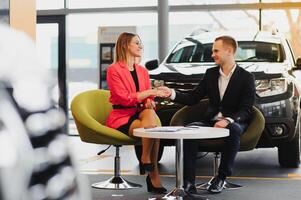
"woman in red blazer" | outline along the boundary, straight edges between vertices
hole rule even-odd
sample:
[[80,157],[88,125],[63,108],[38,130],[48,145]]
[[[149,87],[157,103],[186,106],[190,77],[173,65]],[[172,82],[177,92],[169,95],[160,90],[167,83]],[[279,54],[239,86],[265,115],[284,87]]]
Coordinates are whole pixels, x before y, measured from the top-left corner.
[[[156,96],[164,96],[164,92],[156,89],[151,89],[149,74],[147,70],[136,62],[134,61],[140,60],[142,53],[142,46],[139,36],[131,33],[122,33],[118,39],[115,48],[115,62],[107,68],[107,82],[111,94],[110,98],[113,108],[107,120],[107,126],[119,130],[128,135],[133,136],[133,129],[141,127],[148,128],[157,126],[157,116],[155,110],[154,111],[155,105],[153,98]],[[160,141],[159,139],[146,138],[142,138],[142,152],[141,161],[142,173],[148,172],[147,180],[147,190],[150,192],[165,193],[166,189],[162,187],[157,164],[158,153]]]

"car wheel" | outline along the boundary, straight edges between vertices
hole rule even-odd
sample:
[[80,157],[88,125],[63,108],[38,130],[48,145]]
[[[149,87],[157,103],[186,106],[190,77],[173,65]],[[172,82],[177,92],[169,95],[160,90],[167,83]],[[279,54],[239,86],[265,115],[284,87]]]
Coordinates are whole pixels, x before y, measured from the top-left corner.
[[299,167],[300,161],[300,126],[299,124],[298,129],[295,138],[290,142],[282,145],[278,147],[278,157],[279,163],[282,167],[295,168]]
[[[142,152],[142,146],[140,145],[136,145],[134,146],[135,148],[135,153],[138,160],[140,163],[140,160]],[[158,155],[158,163],[161,159],[163,154],[164,148],[164,146],[160,144]]]

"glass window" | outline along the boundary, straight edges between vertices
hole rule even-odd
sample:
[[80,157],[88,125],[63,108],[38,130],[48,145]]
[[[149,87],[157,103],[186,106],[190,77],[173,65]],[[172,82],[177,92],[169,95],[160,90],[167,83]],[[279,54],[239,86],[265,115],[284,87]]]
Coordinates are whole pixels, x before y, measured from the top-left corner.
[[[37,24],[36,29],[36,42],[38,51],[38,58],[42,60],[39,61],[44,63],[42,64],[48,68],[46,69],[57,70],[58,68],[58,24],[52,23],[54,24],[51,23],[47,24]],[[53,74],[53,76],[57,74],[55,70]]]
[[298,57],[301,57],[301,30],[300,28],[301,18],[297,16],[301,16],[301,9],[289,9],[285,10],[263,10],[262,13],[262,28],[263,30],[272,31],[278,30],[279,32],[284,34],[289,41],[291,45],[295,55]]
[[0,7],[0,23],[4,23],[8,24],[9,22],[9,0],[1,0]]
[[[157,13],[143,13],[135,13],[113,14],[105,13],[107,14],[70,14],[67,19],[68,25],[67,24],[68,36],[68,70],[67,74],[68,80],[68,86],[70,97],[69,99],[72,99],[74,95],[81,91],[93,88],[97,88],[99,84],[99,62],[100,54],[98,30],[102,27],[136,27],[136,32],[141,38],[144,48],[143,56],[141,62],[143,65],[146,61],[157,58],[158,47],[157,43],[158,39],[157,28]],[[103,81],[105,79],[105,68],[101,75]],[[109,46],[101,49],[104,51],[108,50]],[[103,82],[101,87],[106,88],[106,86]]]
[[[68,17],[68,23],[67,27],[69,36],[69,68],[93,68],[97,67],[98,49],[98,27],[110,27],[114,26],[119,27],[135,26],[137,33],[141,38],[144,46],[144,50],[143,54],[142,63],[150,59],[157,58],[157,47],[158,49],[157,43],[158,39],[157,28],[157,13],[126,13],[122,14],[70,14]],[[74,62],[79,59],[81,59],[79,63]],[[84,58],[87,61],[83,61]]]
[[56,9],[60,9],[64,8],[64,0],[36,0],[36,6],[37,10],[41,10]]
[[[54,83],[58,83],[57,75],[58,71],[58,24],[52,23],[48,23],[50,24],[37,24],[36,29],[36,45],[39,62],[49,70],[51,75],[53,78]],[[56,85],[53,91],[53,100],[54,100],[56,104],[58,104],[59,96],[59,90],[57,85]]]
[[257,3],[260,1],[258,0],[225,0],[214,0],[216,1],[209,0],[205,0],[199,1],[201,0],[173,0],[168,2],[170,3],[168,4],[173,5],[205,5],[222,4],[228,4],[245,3]]
[[262,3],[272,3],[285,2],[301,2],[301,0],[289,0],[291,1],[283,0],[262,0]]
[[284,55],[283,54],[282,49],[280,44],[267,43],[263,42],[256,42],[250,41],[248,42],[239,42],[239,46],[237,50],[236,57],[236,61],[239,62],[283,62]]
[[90,0],[86,1],[82,0],[69,0],[68,3],[68,8],[98,8],[117,7],[131,7],[150,6],[156,6],[157,4],[157,0],[132,0],[128,1],[122,0]]
[[212,44],[203,44],[197,41],[193,43],[193,42],[188,41],[178,45],[175,49],[171,54],[167,60],[167,63],[193,63],[198,62],[196,63],[205,62],[214,62],[211,56],[212,54]]

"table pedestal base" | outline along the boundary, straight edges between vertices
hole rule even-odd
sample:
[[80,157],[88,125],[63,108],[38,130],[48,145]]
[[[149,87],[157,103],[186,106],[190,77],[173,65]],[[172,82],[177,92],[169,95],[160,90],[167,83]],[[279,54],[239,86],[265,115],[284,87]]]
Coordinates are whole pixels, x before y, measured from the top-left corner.
[[174,189],[164,196],[163,197],[149,198],[149,200],[210,200],[206,197],[198,194],[192,194],[188,193],[182,188],[174,188]]
[[[202,127],[197,129],[185,129],[176,131],[172,133],[165,131],[153,131],[155,132],[149,131],[147,132],[145,128],[140,128],[134,129],[134,136],[150,138],[172,139],[176,139],[176,154],[175,158],[176,164],[176,188],[174,189],[166,195],[162,197],[149,198],[149,200],[159,200],[163,199],[168,200],[186,200],[184,199],[208,200],[208,198],[198,194],[193,194],[185,192],[183,187],[184,183],[184,178],[182,172],[184,171],[183,164],[183,139],[205,139],[214,138],[225,137],[229,135],[229,129],[218,129],[210,127]],[[216,135],[211,133],[216,132]],[[204,134],[199,134],[202,132]]]

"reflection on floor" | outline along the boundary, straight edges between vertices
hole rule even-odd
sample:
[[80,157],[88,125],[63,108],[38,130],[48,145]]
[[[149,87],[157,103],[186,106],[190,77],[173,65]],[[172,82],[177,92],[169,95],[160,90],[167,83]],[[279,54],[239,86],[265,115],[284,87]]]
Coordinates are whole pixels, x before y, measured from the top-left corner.
[[[244,188],[237,190],[226,191],[218,195],[211,195],[204,191],[204,193],[211,199],[227,199],[231,200],[238,199],[242,200],[249,199],[287,199],[292,200],[294,199],[299,200],[301,195],[301,168],[293,169],[289,169],[281,168],[278,163],[277,152],[277,148],[272,149],[258,149],[247,152],[240,152],[237,157],[235,168],[233,176],[228,179],[232,182],[244,185]],[[115,149],[112,147],[101,156],[97,156],[98,152],[107,147],[106,145],[101,145],[89,144],[81,142],[79,137],[69,137],[72,151],[79,167],[79,171],[83,174],[87,174],[90,182],[91,183],[106,179],[113,174],[113,168]],[[128,180],[144,185],[144,187],[138,190],[122,191],[101,190],[91,189],[94,200],[123,199],[147,199],[155,195],[147,193],[145,186],[145,176],[139,175],[138,162],[135,155],[133,146],[124,146],[120,148],[121,164],[121,174]],[[163,156],[160,162],[160,169],[163,184],[170,190],[174,187],[175,181],[175,147],[165,147]],[[213,172],[213,154],[209,154],[204,158],[197,161],[197,181],[202,182],[208,180],[211,176]]]

